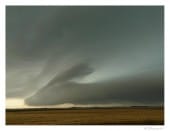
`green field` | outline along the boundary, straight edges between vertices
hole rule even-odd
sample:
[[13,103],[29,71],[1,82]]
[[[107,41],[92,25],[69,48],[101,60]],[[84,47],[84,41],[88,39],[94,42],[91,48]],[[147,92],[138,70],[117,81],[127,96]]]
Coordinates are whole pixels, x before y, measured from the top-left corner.
[[9,125],[163,125],[164,123],[164,109],[161,107],[117,107],[115,108],[82,108],[60,109],[24,109],[6,110],[6,124]]

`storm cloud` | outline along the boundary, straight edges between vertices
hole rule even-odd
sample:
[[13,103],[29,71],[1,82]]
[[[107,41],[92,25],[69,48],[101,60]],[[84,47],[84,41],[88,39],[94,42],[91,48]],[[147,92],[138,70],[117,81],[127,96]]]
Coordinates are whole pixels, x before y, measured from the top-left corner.
[[126,102],[130,104],[136,103],[141,104],[163,104],[164,100],[164,90],[163,37],[163,6],[108,6],[54,6],[7,6],[6,9],[6,81],[6,98],[19,98],[24,99],[26,104],[35,106],[44,105],[54,105],[67,103],[78,104],[98,104],[121,103]]

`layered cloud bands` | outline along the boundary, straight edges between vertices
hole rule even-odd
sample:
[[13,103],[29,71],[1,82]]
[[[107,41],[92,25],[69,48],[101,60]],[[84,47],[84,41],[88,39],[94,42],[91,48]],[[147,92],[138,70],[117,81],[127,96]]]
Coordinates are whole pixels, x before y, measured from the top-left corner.
[[8,6],[6,10],[6,53],[7,79],[6,97],[10,99],[24,99],[27,106],[43,106],[69,103],[77,105],[91,105],[95,104],[99,105],[119,103],[121,104],[125,103],[131,105],[159,105],[164,103],[164,80],[163,76],[164,71],[163,58],[163,7],[117,7],[66,7],[62,6],[58,7],[12,7]]

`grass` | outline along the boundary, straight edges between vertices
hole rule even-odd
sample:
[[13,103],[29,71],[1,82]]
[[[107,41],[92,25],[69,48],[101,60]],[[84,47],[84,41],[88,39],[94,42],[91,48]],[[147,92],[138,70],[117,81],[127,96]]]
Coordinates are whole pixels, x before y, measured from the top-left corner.
[[6,124],[9,125],[163,125],[164,123],[164,109],[161,107],[117,107],[115,108],[81,108],[59,109],[16,109],[6,110]]

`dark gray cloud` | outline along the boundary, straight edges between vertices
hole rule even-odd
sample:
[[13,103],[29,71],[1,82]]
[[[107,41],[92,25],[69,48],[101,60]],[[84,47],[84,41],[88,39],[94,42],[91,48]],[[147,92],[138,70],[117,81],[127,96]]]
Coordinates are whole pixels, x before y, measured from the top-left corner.
[[140,103],[163,103],[163,74],[164,70],[163,66],[163,7],[159,6],[152,6],[140,7],[136,6],[132,7],[107,6],[103,7],[71,6],[44,7],[38,6],[31,7],[17,6],[6,6],[6,51],[7,83],[6,94],[7,98],[19,98],[26,99],[26,103],[32,105],[46,105],[64,103],[76,103],[80,104],[87,103],[109,103],[117,101],[119,102],[126,101]]
[[87,75],[93,72],[93,69],[89,67],[88,66],[88,65],[84,63],[80,63],[80,64],[73,66],[71,69],[67,70],[58,76],[58,75],[53,78],[46,86],[49,87],[47,86],[51,86],[57,83],[60,83],[65,82],[69,80],[71,80],[75,78],[82,78],[82,77]]
[[96,83],[80,83],[72,82],[68,81],[54,85],[47,86],[43,88],[42,88],[36,93],[32,96],[26,99],[26,103],[30,105],[50,105],[66,103],[83,104],[103,104],[125,102],[127,101],[132,103],[149,104],[162,104],[163,98],[163,87],[162,89],[163,81],[163,76],[159,77],[154,74],[144,73],[145,74],[136,75],[129,77],[122,78],[111,81],[102,82]]

